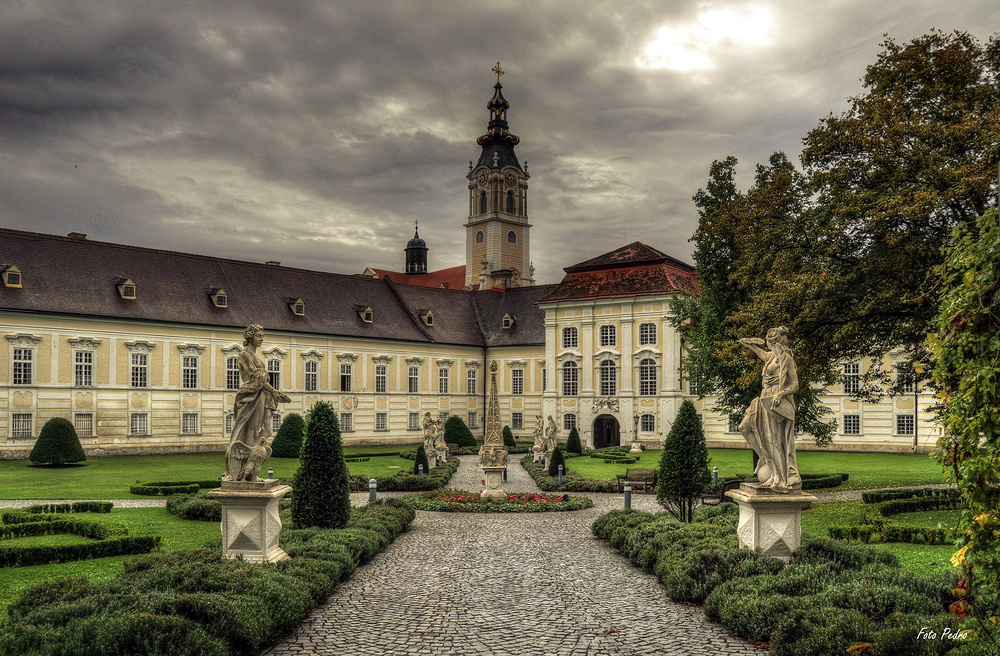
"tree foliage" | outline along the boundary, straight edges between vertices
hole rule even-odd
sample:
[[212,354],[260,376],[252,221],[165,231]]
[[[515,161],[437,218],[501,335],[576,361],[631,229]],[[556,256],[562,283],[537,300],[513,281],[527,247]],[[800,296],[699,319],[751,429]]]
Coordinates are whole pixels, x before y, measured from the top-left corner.
[[951,561],[963,574],[958,589],[961,596],[954,611],[970,613],[976,628],[996,644],[1000,639],[1000,530],[1000,353],[1000,229],[997,210],[993,208],[976,222],[956,228],[945,261],[937,272],[942,285],[935,332],[928,340],[933,366],[932,381],[942,401],[938,415],[945,432],[938,445],[937,454],[958,485],[964,506],[959,525],[962,545]]
[[29,460],[39,464],[61,465],[85,461],[87,457],[83,449],[74,426],[69,420],[61,417],[54,417],[46,422],[42,429],[36,442],[29,455]]
[[686,400],[682,404],[664,444],[657,481],[657,499],[672,514],[683,522],[692,522],[694,518],[694,503],[712,479],[708,466],[710,462],[703,427],[693,402]]
[[582,452],[582,443],[576,426],[573,426],[570,431],[567,440],[566,450],[570,453],[581,454]]
[[294,528],[344,528],[350,516],[350,492],[347,466],[344,457],[339,421],[333,408],[328,402],[318,402],[310,410],[305,440],[301,451],[299,468],[295,475],[291,512]]
[[306,423],[302,416],[296,413],[290,413],[284,417],[277,433],[272,442],[272,457],[291,458],[299,458],[306,431]]
[[502,438],[503,442],[506,447],[511,448],[516,447],[516,443],[513,435],[511,430],[509,426],[505,425],[502,430]]
[[559,470],[559,466],[563,465],[563,475],[568,471],[568,469],[565,464],[565,459],[561,448],[557,446],[552,452],[552,456],[548,464],[547,472],[550,476],[554,477],[558,476]]
[[451,415],[445,423],[445,442],[448,444],[455,444],[461,447],[476,447],[478,443],[465,423],[462,418],[456,415]]
[[[841,376],[840,362],[870,359],[859,397],[871,401],[914,381],[922,367],[915,367],[936,310],[931,273],[942,262],[941,248],[954,226],[982,214],[996,186],[992,181],[1000,151],[1000,37],[993,36],[985,46],[967,34],[932,32],[903,45],[886,39],[882,52],[863,78],[865,92],[850,99],[850,108],[839,116],[830,115],[806,136],[800,172],[782,153],[773,154],[767,165],[758,166],[753,185],[743,194],[734,186],[736,159],[731,157],[713,164],[708,185],[694,196],[700,217],[695,237],[700,296],[676,299],[673,319],[690,347],[687,377],[699,381],[703,393],[719,395],[719,409],[738,419],[759,389],[759,363],[735,343],[739,337],[762,337],[768,328],[782,324],[789,328],[789,344],[795,354],[801,384],[797,423],[820,444],[828,443],[836,426],[827,422],[817,394]],[[902,346],[906,352],[900,377],[883,366],[887,352]]]
[[418,446],[415,457],[412,473],[415,475],[422,473],[427,475],[430,471],[430,467],[428,458],[425,447],[423,444]]

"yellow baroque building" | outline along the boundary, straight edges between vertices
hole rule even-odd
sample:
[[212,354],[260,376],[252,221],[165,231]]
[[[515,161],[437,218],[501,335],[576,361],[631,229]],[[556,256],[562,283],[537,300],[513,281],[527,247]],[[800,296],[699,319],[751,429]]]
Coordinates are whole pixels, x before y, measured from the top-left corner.
[[[519,163],[506,119],[507,104],[498,81],[488,105],[490,118],[478,162],[468,168],[469,206],[465,266],[428,271],[426,243],[416,233],[407,245],[404,273],[369,268],[361,275],[347,275],[95,241],[79,233],[60,236],[0,228],[0,359],[0,458],[26,458],[46,420],[56,416],[71,419],[89,455],[181,451],[221,451],[227,446],[239,376],[236,363],[244,328],[253,322],[266,328],[262,353],[274,386],[292,397],[280,413],[305,412],[318,400],[328,401],[337,409],[346,443],[406,443],[420,441],[422,414],[459,415],[481,437],[489,362],[497,359],[501,417],[519,439],[529,439],[538,416],[555,419],[562,441],[575,425],[587,447],[618,445],[637,439],[652,448],[660,446],[683,399],[692,398],[699,405],[710,446],[747,446],[727,419],[712,411],[712,399],[700,399],[684,376],[684,344],[669,322],[671,297],[697,289],[693,267],[638,241],[569,267],[560,284],[535,285],[529,247],[527,166]],[[840,427],[833,448],[857,450],[927,451],[941,434],[928,409],[932,399],[920,390],[872,405],[851,399],[851,392],[868,362],[844,363],[844,383],[825,397]],[[809,448],[813,441],[804,435],[799,448]]]

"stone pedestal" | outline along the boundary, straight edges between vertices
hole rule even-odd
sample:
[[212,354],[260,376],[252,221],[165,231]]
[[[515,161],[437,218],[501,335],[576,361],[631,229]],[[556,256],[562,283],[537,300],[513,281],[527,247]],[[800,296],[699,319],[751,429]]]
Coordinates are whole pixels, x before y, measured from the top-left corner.
[[630,453],[637,453],[641,454],[643,451],[641,447],[640,442],[636,441],[633,441],[630,448]]
[[221,525],[224,555],[228,558],[242,557],[249,562],[275,562],[289,557],[278,545],[278,539],[281,528],[281,521],[279,517],[279,500],[293,489],[287,485],[281,485],[276,478],[257,482],[223,482],[221,487],[210,491],[207,496],[222,503],[222,518]]
[[785,494],[774,492],[758,483],[742,483],[739,489],[727,491],[726,495],[734,499],[740,505],[740,515],[737,529],[740,547],[749,550],[759,550],[763,553],[788,562],[801,543],[801,511],[817,501],[817,497],[797,491]]
[[482,498],[507,498],[507,493],[502,489],[503,478],[503,474],[507,467],[491,467],[483,466],[482,468],[486,482],[485,489],[482,493]]

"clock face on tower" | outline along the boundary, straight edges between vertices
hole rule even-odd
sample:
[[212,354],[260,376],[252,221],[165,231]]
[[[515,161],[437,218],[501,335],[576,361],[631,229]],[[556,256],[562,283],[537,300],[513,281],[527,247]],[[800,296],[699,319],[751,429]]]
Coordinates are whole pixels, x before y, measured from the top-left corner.
[[505,180],[507,185],[512,187],[516,185],[517,179],[516,174],[512,171],[508,171],[505,176]]
[[488,178],[486,171],[481,171],[478,176],[478,181],[481,186],[485,186],[487,182]]

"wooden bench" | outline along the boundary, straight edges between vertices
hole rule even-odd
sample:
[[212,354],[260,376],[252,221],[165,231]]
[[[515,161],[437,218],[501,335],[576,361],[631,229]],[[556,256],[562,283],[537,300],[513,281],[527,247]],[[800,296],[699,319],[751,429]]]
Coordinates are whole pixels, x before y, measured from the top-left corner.
[[726,481],[722,484],[718,494],[709,494],[703,495],[701,501],[702,505],[716,505],[733,500],[726,496],[726,492],[731,490],[738,489],[743,481],[738,479]]
[[626,475],[619,475],[617,478],[618,491],[623,493],[625,482],[631,483],[633,491],[642,491],[646,493],[651,493],[655,492],[657,471],[651,468],[631,467],[626,470]]

